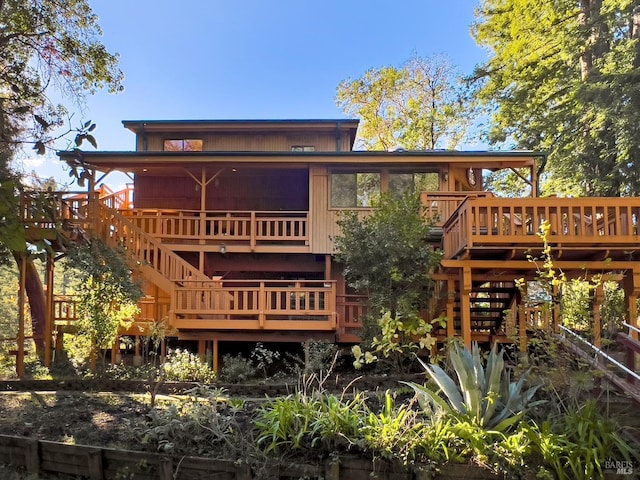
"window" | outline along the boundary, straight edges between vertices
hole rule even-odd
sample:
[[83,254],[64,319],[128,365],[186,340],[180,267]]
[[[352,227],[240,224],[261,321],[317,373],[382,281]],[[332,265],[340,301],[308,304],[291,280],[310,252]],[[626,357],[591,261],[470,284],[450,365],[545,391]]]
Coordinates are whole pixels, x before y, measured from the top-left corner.
[[292,146],[291,149],[292,152],[311,152],[315,151],[315,146]]
[[331,175],[331,206],[338,208],[369,207],[380,197],[381,188],[380,173],[376,172],[359,172],[355,173],[335,173]]
[[439,174],[436,172],[393,172],[389,174],[389,192],[395,196],[401,196],[406,192],[439,191]]
[[164,151],[203,151],[203,139],[168,139],[164,141],[164,145],[163,147]]

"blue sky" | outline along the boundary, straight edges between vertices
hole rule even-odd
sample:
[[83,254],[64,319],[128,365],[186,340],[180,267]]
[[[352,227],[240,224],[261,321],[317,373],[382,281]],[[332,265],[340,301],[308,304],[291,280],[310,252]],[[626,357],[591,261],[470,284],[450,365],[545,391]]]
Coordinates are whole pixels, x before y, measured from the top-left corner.
[[[122,127],[121,120],[156,119],[227,119],[344,118],[334,101],[336,88],[342,79],[358,77],[371,67],[401,64],[416,53],[422,56],[446,54],[462,73],[468,73],[486,56],[469,35],[477,0],[341,0],[184,0],[180,2],[161,0],[92,0],[91,4],[99,19],[104,33],[103,42],[110,51],[120,53],[120,65],[125,75],[125,91],[117,95],[101,93],[89,98],[84,111],[75,113],[74,120],[92,120],[98,124],[95,134],[100,150],[134,150],[134,135]],[[60,173],[61,167],[52,157],[46,160],[28,158],[23,167],[27,172],[36,167],[41,175]]]

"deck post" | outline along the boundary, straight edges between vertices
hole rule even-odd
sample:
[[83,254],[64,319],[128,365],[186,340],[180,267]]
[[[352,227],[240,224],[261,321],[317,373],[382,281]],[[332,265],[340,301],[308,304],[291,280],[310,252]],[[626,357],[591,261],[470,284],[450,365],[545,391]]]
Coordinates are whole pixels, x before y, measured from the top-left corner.
[[524,282],[523,287],[523,291],[518,290],[515,295],[516,295],[515,301],[517,306],[516,313],[518,321],[518,329],[519,351],[526,354],[528,346],[527,325],[527,311],[524,302],[522,302],[523,297],[527,297],[527,282]]
[[467,348],[471,349],[472,338],[471,335],[471,322],[470,297],[472,289],[472,272],[470,267],[466,266],[461,269],[460,276],[460,307],[461,329],[462,338]]
[[217,374],[219,370],[219,365],[218,352],[219,350],[218,341],[217,337],[212,340],[212,366],[213,372]]
[[447,281],[447,304],[446,309],[447,321],[446,332],[447,338],[451,338],[455,336],[455,322],[454,318],[455,312],[455,300],[456,296],[455,287],[455,280],[449,278]]
[[205,361],[206,357],[206,341],[201,339],[202,340],[198,340],[198,354],[199,358],[201,361]]
[[602,315],[601,314],[602,304],[604,300],[604,294],[602,282],[596,286],[594,297],[592,302],[593,306],[593,343],[595,347],[601,348],[601,343]]
[[[637,300],[640,293],[640,269],[634,267],[633,270],[627,272],[623,279],[623,285],[627,302],[627,323],[640,328],[640,320],[638,317]],[[638,340],[639,336],[638,332],[631,330],[630,336],[636,340]]]

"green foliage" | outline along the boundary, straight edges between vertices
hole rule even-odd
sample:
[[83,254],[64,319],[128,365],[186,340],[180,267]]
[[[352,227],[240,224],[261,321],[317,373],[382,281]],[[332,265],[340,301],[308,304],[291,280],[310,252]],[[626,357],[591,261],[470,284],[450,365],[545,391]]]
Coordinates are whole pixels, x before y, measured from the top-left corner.
[[[0,114],[4,118],[2,142],[30,142],[37,153],[44,153],[45,146],[55,139],[49,132],[62,125],[70,116],[65,106],[51,102],[52,93],[58,93],[57,97],[68,97],[77,102],[85,95],[94,93],[105,86],[111,91],[118,91],[122,89],[123,76],[117,67],[118,57],[110,53],[100,42],[101,30],[87,0],[52,1],[32,0],[13,0],[2,2],[3,29],[0,38],[2,44],[0,84],[4,93],[0,109]],[[85,122],[80,127],[79,136],[91,143],[96,143],[91,134],[91,122]]]
[[569,0],[541,1],[533,9],[530,2],[522,0],[483,0],[477,10],[473,33],[477,43],[489,52],[488,62],[476,68],[473,77],[482,84],[478,98],[487,108],[491,117],[491,129],[487,134],[491,143],[506,143],[515,147],[548,152],[548,161],[541,164],[541,172],[546,171],[547,192],[552,193],[576,193],[605,196],[634,195],[640,191],[640,179],[637,174],[640,149],[640,60],[635,3],[627,0],[609,0],[601,2],[577,2]]
[[90,354],[93,359],[100,350],[109,348],[113,345],[120,329],[131,323],[139,311],[136,304],[142,295],[139,285],[132,280],[131,273],[126,261],[126,255],[123,250],[111,248],[98,239],[94,239],[87,245],[78,245],[67,252],[68,261],[66,268],[72,269],[81,280],[78,294],[80,298],[77,311],[79,332],[90,340]]
[[370,216],[360,220],[355,212],[345,212],[338,221],[342,234],[335,238],[336,260],[344,265],[344,274],[349,285],[360,293],[368,295],[371,312],[381,312],[382,320],[375,336],[381,344],[375,347],[380,354],[391,353],[393,345],[387,340],[402,331],[404,340],[408,342],[415,341],[409,332],[419,332],[421,340],[417,342],[427,346],[431,343],[428,335],[431,325],[423,321],[421,312],[429,307],[434,284],[430,276],[440,263],[441,252],[434,250],[428,242],[430,225],[420,214],[421,208],[419,196],[412,194],[407,194],[401,197],[382,196],[377,207]]
[[544,422],[539,430],[531,430],[530,439],[544,459],[560,480],[584,480],[603,477],[604,462],[609,459],[626,460],[631,460],[634,454],[633,450],[625,440],[620,436],[617,425],[600,413],[600,408],[595,400],[590,400],[585,404],[570,410],[565,414]]
[[307,358],[307,362],[305,366],[305,373],[310,373],[319,374],[323,372],[328,372],[332,366],[339,349],[338,345],[332,342],[320,341],[308,341],[303,344]]
[[403,463],[407,464],[413,461],[425,461],[440,462],[452,460],[456,457],[454,446],[456,440],[450,419],[441,418],[431,422],[422,422],[417,413],[407,404],[396,406],[391,394],[388,390],[384,396],[382,409],[378,413],[370,412],[366,420],[366,425],[363,429],[364,438],[366,446],[384,458],[391,460],[400,459]]
[[281,452],[285,450],[315,449],[316,454],[329,453],[341,447],[348,449],[357,443],[367,409],[362,396],[357,394],[351,401],[345,401],[334,395],[321,392],[311,393],[297,392],[286,397],[270,399],[256,412],[255,424],[258,434],[257,444],[269,452]]
[[267,376],[268,378],[269,368],[275,364],[274,363],[280,359],[280,352],[268,349],[260,342],[258,342],[252,351],[250,357],[253,364],[256,370],[261,372],[266,380]]
[[168,381],[184,381],[206,383],[212,383],[215,379],[215,374],[208,365],[204,362],[196,355],[185,350],[176,349],[169,351],[165,360],[161,368],[162,368],[164,379]]
[[228,399],[221,390],[200,386],[187,392],[187,398],[177,403],[173,403],[166,409],[153,408],[148,415],[148,422],[134,427],[134,433],[143,445],[156,451],[179,455],[219,456],[223,458],[238,458],[244,453],[250,453],[245,450],[247,446],[239,437],[243,432],[238,423],[239,410],[229,404]]
[[257,377],[257,371],[251,359],[245,357],[241,354],[234,355],[230,354],[223,355],[222,366],[219,372],[219,376],[222,381],[232,383],[240,383]]
[[416,56],[400,67],[391,66],[369,69],[360,78],[343,80],[337,88],[336,103],[347,115],[360,117],[362,122],[359,132],[359,138],[366,150],[389,150],[398,147],[414,150],[421,150],[441,148],[454,148],[464,137],[472,116],[467,89],[460,81],[455,69],[445,56],[425,58]]
[[391,362],[392,366],[399,371],[403,370],[408,359],[412,358],[412,354],[416,354],[421,350],[429,351],[436,343],[436,338],[430,335],[434,323],[439,323],[443,326],[443,320],[439,318],[429,322],[417,315],[411,314],[404,317],[399,314],[392,318],[391,311],[386,311],[378,321],[380,333],[371,340],[371,351],[362,351],[360,346],[351,347],[354,358],[354,367],[360,369],[363,365],[373,363],[383,358]]
[[425,386],[414,383],[408,383],[414,390],[422,407],[427,410],[441,409],[447,412],[458,414],[463,419],[484,428],[500,432],[505,432],[520,419],[539,386],[524,389],[525,374],[516,382],[511,382],[509,373],[505,368],[502,349],[498,353],[497,346],[493,347],[484,366],[477,344],[471,351],[457,343],[453,343],[448,353],[448,357],[457,378],[457,383],[438,365],[427,365],[421,362],[427,374],[446,398],[446,402],[434,392]]

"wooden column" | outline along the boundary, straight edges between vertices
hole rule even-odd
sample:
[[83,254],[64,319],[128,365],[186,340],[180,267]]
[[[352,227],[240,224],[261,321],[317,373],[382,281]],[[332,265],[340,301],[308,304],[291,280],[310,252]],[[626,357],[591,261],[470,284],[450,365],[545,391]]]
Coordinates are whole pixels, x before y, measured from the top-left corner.
[[524,302],[522,300],[523,298],[527,298],[527,282],[525,281],[523,285],[523,291],[516,293],[517,299],[516,298],[518,326],[518,340],[519,350],[522,354],[527,351],[528,340],[527,333],[527,313]]
[[[640,269],[634,268],[626,273],[623,280],[623,284],[627,305],[627,323],[640,329],[640,320],[638,316],[637,300],[640,293]],[[639,336],[638,332],[632,330],[630,334],[631,337],[638,340]]]
[[470,267],[462,267],[460,274],[460,308],[461,332],[463,340],[467,348],[471,349],[472,338],[471,335],[471,320],[470,297],[472,286],[472,273]]
[[451,338],[455,336],[455,302],[456,293],[455,288],[455,280],[451,279],[447,279],[447,302],[446,311],[447,321],[446,332],[448,338]]
[[593,341],[594,346],[601,348],[601,340],[602,318],[601,311],[604,300],[604,295],[603,286],[600,282],[596,287],[592,304],[593,306],[593,332],[594,336]]
[[198,355],[200,360],[204,362],[206,358],[206,341],[204,340],[198,340]]
[[52,356],[52,339],[54,324],[54,266],[55,266],[53,253],[47,253],[46,276],[47,280],[46,303],[45,335],[44,342],[45,349],[44,356],[44,364],[47,368],[51,366]]
[[212,355],[213,371],[217,374],[219,369],[218,340],[219,339],[215,338],[212,341]]
[[16,355],[16,372],[19,378],[24,378],[25,374],[25,366],[24,362],[25,352],[24,348],[25,334],[24,336],[25,320],[24,313],[25,309],[26,279],[26,274],[27,252],[21,255],[20,262],[20,279],[18,295],[18,330],[16,340],[17,344]]
[[115,366],[118,362],[118,358],[120,351],[120,337],[116,336],[115,340],[112,346],[111,357],[111,364]]

